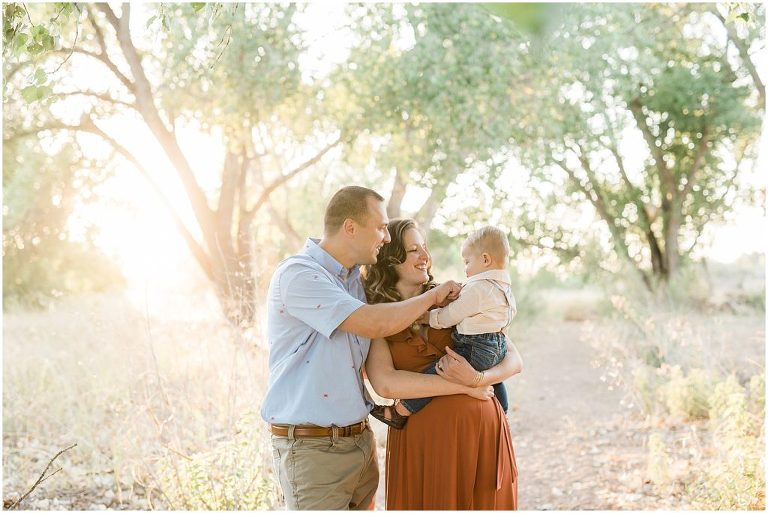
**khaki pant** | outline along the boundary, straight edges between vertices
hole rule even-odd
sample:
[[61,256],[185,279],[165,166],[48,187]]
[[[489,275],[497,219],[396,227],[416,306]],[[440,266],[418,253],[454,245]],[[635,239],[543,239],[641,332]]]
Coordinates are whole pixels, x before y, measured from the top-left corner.
[[271,435],[274,471],[284,496],[288,510],[360,510],[373,509],[379,475],[375,442],[373,432],[368,427],[362,434],[347,437],[299,438],[294,439]]

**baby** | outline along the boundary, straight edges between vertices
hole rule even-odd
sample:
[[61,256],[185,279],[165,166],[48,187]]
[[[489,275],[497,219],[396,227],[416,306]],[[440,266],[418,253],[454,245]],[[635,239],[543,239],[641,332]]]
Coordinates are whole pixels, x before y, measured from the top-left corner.
[[[510,288],[511,279],[506,269],[510,250],[507,238],[503,231],[495,227],[486,226],[470,234],[462,247],[461,253],[464,261],[467,280],[462,289],[459,298],[445,307],[431,310],[428,314],[429,325],[434,328],[446,328],[455,326],[452,332],[453,349],[467,360],[479,373],[476,383],[482,382],[484,371],[502,362],[507,352],[507,341],[504,331],[516,314],[516,304]],[[393,427],[402,430],[408,417],[428,404],[431,398],[400,400],[394,407],[378,406],[371,412],[373,416]],[[508,410],[507,392],[502,382],[494,385],[494,393],[504,411]],[[422,372],[436,374],[436,361]]]

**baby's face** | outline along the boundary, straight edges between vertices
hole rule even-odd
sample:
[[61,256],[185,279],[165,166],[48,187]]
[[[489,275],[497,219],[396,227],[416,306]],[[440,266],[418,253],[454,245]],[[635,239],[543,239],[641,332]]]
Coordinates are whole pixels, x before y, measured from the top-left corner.
[[466,246],[462,248],[461,254],[465,267],[465,273],[468,278],[485,271],[487,266],[484,261],[483,254]]

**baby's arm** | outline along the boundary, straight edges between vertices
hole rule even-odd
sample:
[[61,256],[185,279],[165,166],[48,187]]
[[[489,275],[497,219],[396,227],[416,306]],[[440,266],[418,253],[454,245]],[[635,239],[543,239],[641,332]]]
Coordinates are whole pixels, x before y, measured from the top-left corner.
[[475,283],[470,283],[462,288],[460,295],[456,300],[445,307],[441,308],[437,308],[429,311],[429,323],[432,328],[446,328],[454,326],[469,316],[475,315],[480,312],[481,287],[477,287]]

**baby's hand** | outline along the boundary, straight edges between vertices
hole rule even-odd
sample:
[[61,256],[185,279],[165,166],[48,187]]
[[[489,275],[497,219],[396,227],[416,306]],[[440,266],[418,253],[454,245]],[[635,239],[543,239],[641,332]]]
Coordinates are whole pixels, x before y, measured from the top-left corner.
[[429,311],[427,311],[418,318],[416,322],[419,324],[425,325],[429,325]]

